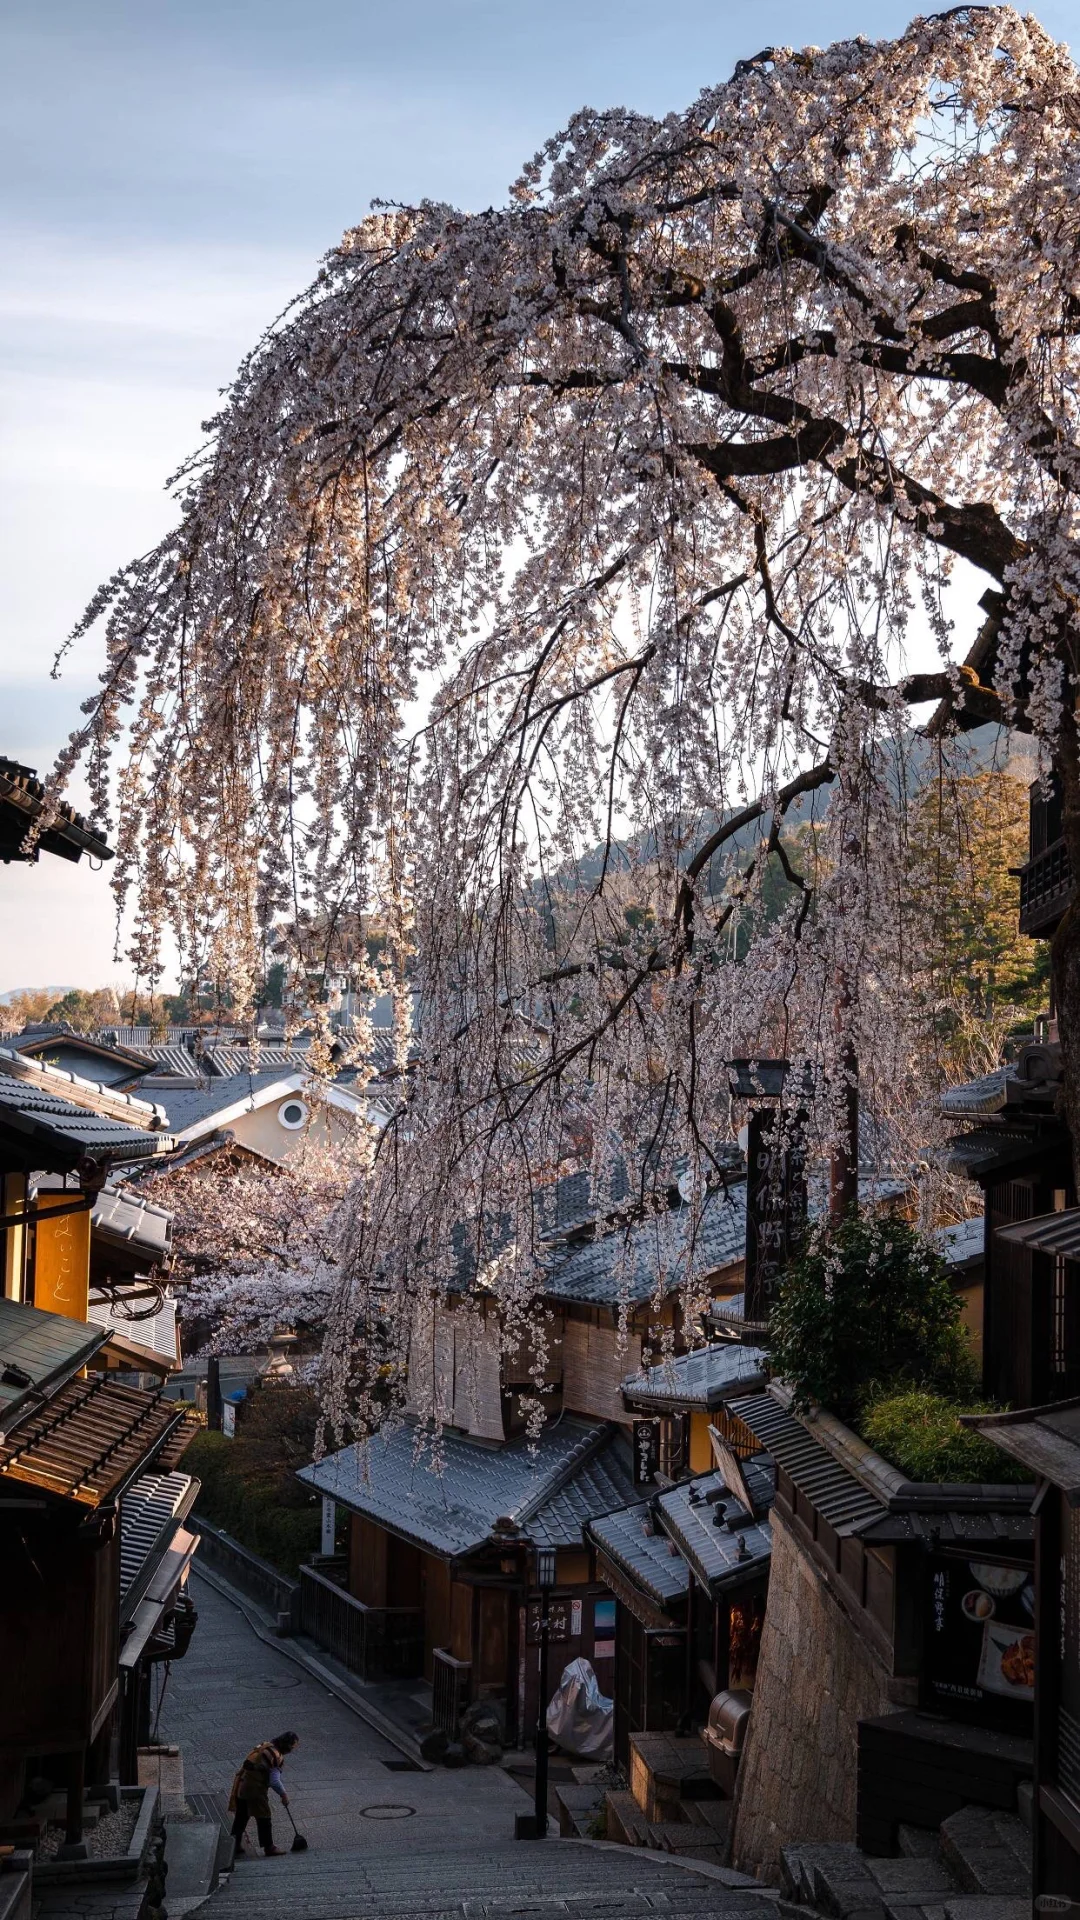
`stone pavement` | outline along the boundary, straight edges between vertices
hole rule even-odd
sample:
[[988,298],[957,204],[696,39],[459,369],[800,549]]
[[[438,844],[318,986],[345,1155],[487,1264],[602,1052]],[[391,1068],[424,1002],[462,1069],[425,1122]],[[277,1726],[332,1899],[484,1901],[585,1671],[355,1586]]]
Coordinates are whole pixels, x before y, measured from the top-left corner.
[[[171,1669],[156,1738],[183,1748],[185,1792],[227,1794],[237,1766],[256,1742],[288,1729],[299,1733],[301,1745],[287,1762],[284,1776],[294,1817],[315,1852],[400,1851],[407,1820],[410,1847],[432,1848],[512,1839],[514,1814],[529,1807],[524,1794],[500,1768],[401,1772],[401,1753],[286,1655],[258,1640],[241,1611],[206,1582],[194,1579],[192,1590],[200,1618],[188,1654]],[[276,1842],[286,1844],[293,1838],[286,1813],[272,1797]],[[399,1819],[384,1811],[396,1805],[413,1809]]]
[[[287,1762],[286,1778],[297,1823],[309,1841],[309,1851],[269,1860],[252,1853],[198,1907],[199,1920],[485,1920],[535,1919],[622,1920],[622,1916],[666,1915],[666,1920],[767,1920],[773,1909],[767,1892],[732,1886],[739,1877],[715,1869],[682,1867],[669,1857],[572,1841],[514,1842],[513,1821],[530,1803],[502,1768],[403,1771],[400,1752],[284,1653],[260,1640],[239,1608],[203,1580],[193,1589],[200,1619],[189,1653],[172,1671],[156,1738],[182,1745],[187,1796],[225,1796],[238,1762],[257,1740],[288,1729],[298,1732],[302,1744]],[[292,1838],[285,1815],[274,1813],[279,1845]]]

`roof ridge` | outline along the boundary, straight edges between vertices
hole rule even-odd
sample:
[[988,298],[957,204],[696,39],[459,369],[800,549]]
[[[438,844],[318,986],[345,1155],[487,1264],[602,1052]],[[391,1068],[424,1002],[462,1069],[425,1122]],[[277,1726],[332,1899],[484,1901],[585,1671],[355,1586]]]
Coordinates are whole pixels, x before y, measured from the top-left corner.
[[165,1108],[137,1097],[82,1078],[66,1069],[50,1066],[20,1052],[15,1048],[0,1046],[0,1072],[11,1078],[33,1084],[43,1085],[74,1106],[100,1113],[107,1117],[128,1119],[132,1125],[145,1131],[160,1131],[168,1126],[168,1117]]

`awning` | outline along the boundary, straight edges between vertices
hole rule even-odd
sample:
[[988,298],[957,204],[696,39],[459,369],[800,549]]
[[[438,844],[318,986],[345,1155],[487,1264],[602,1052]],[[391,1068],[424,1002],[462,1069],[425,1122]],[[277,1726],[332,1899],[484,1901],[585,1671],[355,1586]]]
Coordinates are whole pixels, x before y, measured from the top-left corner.
[[1020,1246],[1030,1251],[1039,1251],[1073,1260],[1080,1260],[1080,1207],[1044,1215],[996,1229],[996,1237]]
[[128,1625],[128,1631],[119,1656],[119,1666],[124,1670],[135,1666],[159,1627],[163,1616],[175,1602],[176,1594],[187,1572],[199,1544],[199,1536],[181,1526],[177,1529],[170,1547],[164,1556],[144,1597],[139,1603]]
[[0,1435],[12,1426],[24,1407],[30,1405],[77,1372],[98,1352],[106,1337],[100,1326],[62,1316],[0,1296]]
[[1038,1408],[987,1415],[961,1416],[962,1424],[977,1432],[1027,1467],[1035,1478],[1046,1479],[1063,1492],[1072,1506],[1080,1505],[1080,1398]]

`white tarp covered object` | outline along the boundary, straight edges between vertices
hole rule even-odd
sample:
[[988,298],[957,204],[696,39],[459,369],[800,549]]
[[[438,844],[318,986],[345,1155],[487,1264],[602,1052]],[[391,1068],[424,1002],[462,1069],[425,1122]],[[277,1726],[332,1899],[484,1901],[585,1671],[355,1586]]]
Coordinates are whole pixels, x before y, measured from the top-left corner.
[[559,1686],[552,1697],[547,1710],[546,1723],[549,1736],[566,1751],[580,1756],[596,1757],[611,1753],[613,1746],[613,1700],[600,1692],[594,1669],[587,1659],[577,1658],[564,1668]]

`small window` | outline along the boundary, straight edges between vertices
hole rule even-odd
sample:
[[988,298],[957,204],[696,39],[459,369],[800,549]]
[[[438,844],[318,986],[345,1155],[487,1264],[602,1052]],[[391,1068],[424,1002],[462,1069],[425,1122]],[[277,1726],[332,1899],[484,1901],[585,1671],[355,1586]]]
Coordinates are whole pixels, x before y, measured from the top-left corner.
[[288,1130],[299,1130],[305,1126],[309,1117],[308,1105],[298,1098],[290,1098],[282,1103],[278,1110],[278,1118],[281,1125]]

